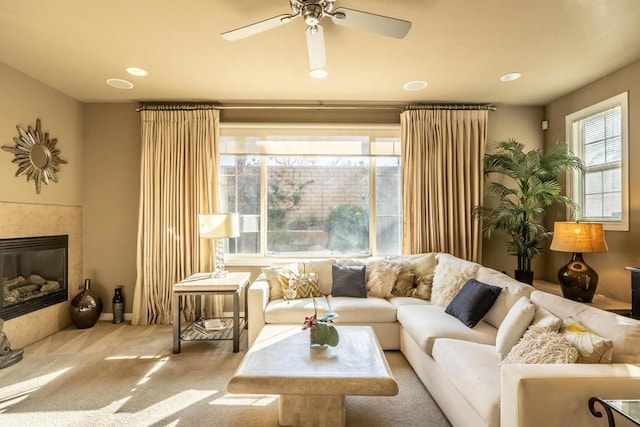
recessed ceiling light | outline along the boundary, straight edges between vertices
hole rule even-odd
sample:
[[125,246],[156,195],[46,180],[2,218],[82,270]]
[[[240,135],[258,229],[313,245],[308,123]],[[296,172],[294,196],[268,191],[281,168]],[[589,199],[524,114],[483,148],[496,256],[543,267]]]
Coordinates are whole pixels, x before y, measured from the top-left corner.
[[315,70],[311,70],[309,74],[312,78],[321,79],[319,78],[324,78],[328,76],[328,72],[326,70],[320,69],[313,69]]
[[504,82],[507,82],[519,79],[522,76],[521,73],[515,72],[511,73],[507,73],[500,77],[500,80]]
[[427,87],[427,82],[423,81],[412,81],[408,82],[403,85],[403,89],[406,91],[418,91],[423,89]]
[[106,83],[111,86],[120,89],[131,89],[135,86],[130,82],[122,79],[115,78],[111,78],[106,80]]
[[130,74],[136,76],[145,76],[148,74],[147,71],[141,68],[137,67],[129,67],[125,70]]

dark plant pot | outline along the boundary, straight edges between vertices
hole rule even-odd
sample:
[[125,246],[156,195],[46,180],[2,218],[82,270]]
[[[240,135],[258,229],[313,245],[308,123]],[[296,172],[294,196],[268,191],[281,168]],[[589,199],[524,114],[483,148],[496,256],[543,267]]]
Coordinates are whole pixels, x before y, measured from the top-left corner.
[[534,272],[531,270],[515,270],[515,279],[523,283],[530,284],[528,285],[533,285],[534,276]]

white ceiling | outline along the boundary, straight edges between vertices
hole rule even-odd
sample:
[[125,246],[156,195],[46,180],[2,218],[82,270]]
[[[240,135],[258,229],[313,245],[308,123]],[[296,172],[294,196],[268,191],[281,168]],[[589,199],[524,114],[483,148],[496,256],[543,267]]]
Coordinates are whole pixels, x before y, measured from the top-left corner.
[[[204,102],[353,103],[461,102],[527,105],[542,105],[640,59],[640,0],[337,0],[335,5],[413,21],[408,35],[400,40],[334,25],[330,20],[323,20],[329,76],[320,80],[310,78],[302,19],[234,43],[221,39],[220,33],[291,11],[288,0],[1,0],[0,5],[0,61],[80,101],[85,102],[162,101]],[[107,78],[124,78],[136,84],[133,90],[119,90],[105,84]],[[429,87],[419,92],[405,92],[401,86],[409,80],[426,80]],[[144,67],[150,74],[146,77],[133,77],[124,72],[127,66]],[[521,71],[523,78],[505,84],[498,80],[503,73]]]

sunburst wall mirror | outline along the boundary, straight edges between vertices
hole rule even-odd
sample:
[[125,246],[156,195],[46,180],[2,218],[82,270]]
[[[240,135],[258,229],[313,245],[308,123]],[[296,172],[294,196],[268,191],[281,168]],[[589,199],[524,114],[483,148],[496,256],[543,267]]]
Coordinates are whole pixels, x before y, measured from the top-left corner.
[[18,131],[18,136],[14,137],[15,146],[2,146],[3,150],[14,154],[13,162],[18,164],[18,169],[15,175],[17,177],[26,175],[27,181],[34,180],[36,188],[36,193],[40,195],[42,183],[48,185],[50,181],[54,182],[58,182],[56,176],[60,169],[60,164],[66,164],[67,162],[59,157],[61,151],[56,148],[57,138],[50,138],[48,132],[43,133],[41,129],[41,122],[38,117],[35,128],[29,125],[26,131],[18,125],[16,127]]

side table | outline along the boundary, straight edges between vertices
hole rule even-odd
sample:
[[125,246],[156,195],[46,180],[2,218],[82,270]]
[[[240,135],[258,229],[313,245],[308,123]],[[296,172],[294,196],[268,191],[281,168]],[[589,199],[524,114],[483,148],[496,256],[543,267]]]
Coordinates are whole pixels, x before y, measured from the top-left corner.
[[613,399],[615,400],[602,399],[595,397],[591,397],[588,402],[589,410],[594,417],[600,418],[603,416],[602,412],[595,409],[595,402],[600,403],[605,411],[608,421],[609,427],[615,427],[615,421],[612,410],[623,416],[626,419],[632,422],[636,425],[640,426],[640,400],[621,400]]
[[[591,303],[584,303],[587,305],[600,309],[618,314],[629,315],[631,311],[631,304],[626,302],[607,297],[600,294],[595,294]],[[533,287],[539,290],[556,295],[563,297],[562,292],[559,284],[549,282],[542,280],[533,280]]]
[[[173,285],[173,353],[181,353],[181,341],[202,340],[233,340],[233,352],[239,352],[239,340],[241,332],[247,327],[248,306],[247,301],[247,291],[251,273],[245,272],[229,272],[226,277],[212,278],[210,273],[197,273]],[[233,295],[233,316],[225,319],[225,329],[221,331],[215,331],[211,333],[198,324],[201,308],[200,298],[196,298],[196,322],[192,322],[183,328],[181,324],[181,314],[182,306],[180,297],[188,295],[202,296],[211,295]],[[240,317],[239,301],[241,293],[244,293],[244,316]],[[232,329],[233,337],[228,339],[228,329]]]

